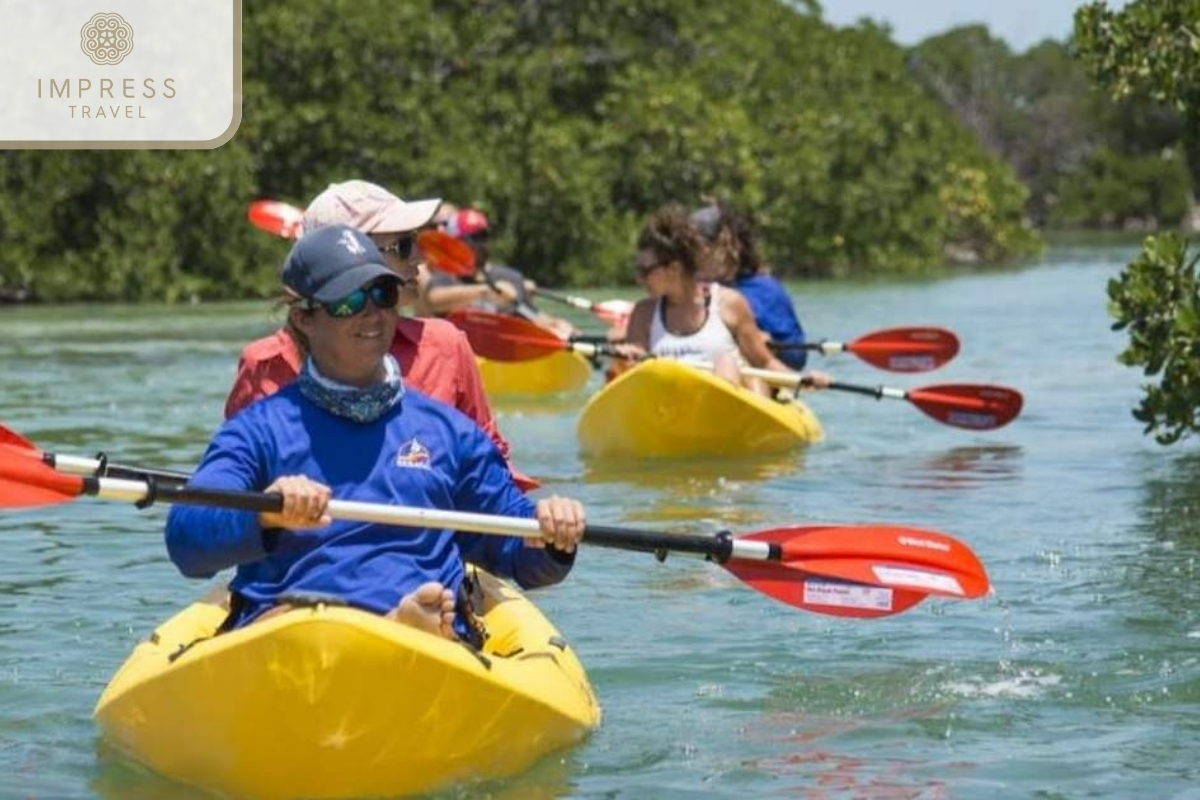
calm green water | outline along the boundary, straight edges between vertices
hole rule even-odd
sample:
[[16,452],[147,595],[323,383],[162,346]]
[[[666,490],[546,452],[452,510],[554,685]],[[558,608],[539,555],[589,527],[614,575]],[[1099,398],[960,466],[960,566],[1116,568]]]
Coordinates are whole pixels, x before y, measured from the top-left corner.
[[[708,564],[597,550],[586,551],[568,583],[539,594],[539,603],[581,653],[606,711],[604,725],[587,743],[489,791],[502,796],[740,797],[769,795],[970,797],[991,796],[1200,796],[1200,588],[1200,455],[1193,444],[1164,449],[1144,440],[1128,411],[1137,401],[1139,375],[1114,363],[1122,342],[1105,317],[1104,285],[1133,251],[1059,248],[1031,269],[921,283],[799,286],[806,325],[814,336],[845,339],[893,324],[941,324],[960,334],[964,352],[939,374],[907,377],[877,372],[851,358],[821,363],[842,380],[913,387],[952,380],[1008,383],[1027,395],[1024,415],[1004,430],[979,435],[937,424],[907,404],[832,393],[810,401],[827,428],[827,440],[799,455],[762,461],[588,465],[577,456],[573,426],[580,400],[501,407],[501,420],[522,465],[553,489],[581,497],[593,521],[698,531],[747,530],[814,521],[905,523],[952,532],[969,542],[990,569],[996,596],[974,603],[929,602],[891,619],[863,622],[812,615],[771,602]],[[104,753],[90,716],[95,699],[136,640],[210,585],[178,577],[160,545],[163,512],[83,500],[66,506],[0,515],[0,797],[198,797]],[[185,468],[194,463],[217,423],[240,345],[273,325],[259,305],[177,310],[137,308],[0,310],[0,419],[50,451],[90,454],[102,449],[128,463]]]

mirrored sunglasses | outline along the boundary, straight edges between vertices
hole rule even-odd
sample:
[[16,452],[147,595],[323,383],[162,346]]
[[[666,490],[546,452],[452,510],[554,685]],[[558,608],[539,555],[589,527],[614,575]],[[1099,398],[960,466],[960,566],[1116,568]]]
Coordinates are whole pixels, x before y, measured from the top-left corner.
[[355,290],[340,300],[326,303],[309,300],[301,300],[300,305],[304,309],[323,308],[328,315],[335,318],[348,318],[362,313],[369,301],[381,310],[394,309],[399,301],[400,282],[396,280],[384,280]]

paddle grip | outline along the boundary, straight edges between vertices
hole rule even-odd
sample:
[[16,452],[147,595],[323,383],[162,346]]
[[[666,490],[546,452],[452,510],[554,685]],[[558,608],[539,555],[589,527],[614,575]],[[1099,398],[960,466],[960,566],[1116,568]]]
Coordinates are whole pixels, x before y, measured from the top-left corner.
[[845,391],[862,394],[873,397],[877,399],[882,399],[885,395],[884,387],[874,387],[843,383],[836,381],[831,381],[826,388],[833,390]]
[[728,559],[732,552],[732,538],[727,532],[716,537],[686,534],[672,534],[598,525],[586,525],[584,535],[584,544],[608,548],[646,552],[671,551],[697,554],[708,556],[719,563]]

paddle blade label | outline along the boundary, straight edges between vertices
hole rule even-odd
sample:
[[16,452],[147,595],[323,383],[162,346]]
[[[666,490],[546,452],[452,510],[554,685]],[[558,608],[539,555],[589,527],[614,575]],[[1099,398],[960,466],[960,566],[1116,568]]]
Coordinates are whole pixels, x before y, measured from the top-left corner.
[[958,580],[949,575],[919,570],[887,566],[876,566],[873,571],[876,576],[881,582],[891,585],[920,589],[951,596],[962,597],[966,594]]
[[814,579],[804,580],[803,589],[803,602],[807,604],[842,608],[889,612],[893,610],[893,590],[889,588]]
[[887,368],[892,371],[899,372],[920,372],[931,371],[937,368],[938,362],[930,355],[898,355],[887,358]]
[[968,429],[988,430],[1001,426],[995,414],[978,413],[959,411],[952,411],[947,414],[945,421],[949,424]]

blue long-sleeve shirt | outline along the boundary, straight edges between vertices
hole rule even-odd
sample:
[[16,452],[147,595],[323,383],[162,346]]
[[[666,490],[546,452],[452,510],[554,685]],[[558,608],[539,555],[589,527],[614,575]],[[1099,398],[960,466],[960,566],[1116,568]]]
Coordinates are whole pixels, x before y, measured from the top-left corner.
[[[791,299],[783,285],[772,276],[765,274],[757,274],[746,277],[737,278],[735,288],[744,295],[755,317],[758,327],[768,334],[772,341],[783,343],[801,345],[805,344],[805,334]],[[807,350],[797,347],[778,350],[775,355],[782,361],[795,369],[803,369],[807,361]]]
[[[294,384],[250,406],[228,422],[217,433],[189,484],[207,488],[261,491],[281,475],[303,475],[331,487],[334,499],[533,517],[536,507],[518,491],[498,450],[474,422],[456,410],[410,389],[395,407],[374,423],[361,424],[330,414],[306,400]],[[525,547],[522,539],[338,520],[323,529],[262,531],[255,512],[179,505],[171,508],[166,525],[166,544],[171,559],[186,577],[208,577],[227,567],[238,567],[230,586],[243,600],[234,625],[244,624],[291,593],[332,594],[355,606],[385,614],[420,584],[435,580],[456,592],[463,578],[465,560],[530,588],[561,582],[571,568],[573,557],[548,549]]]

